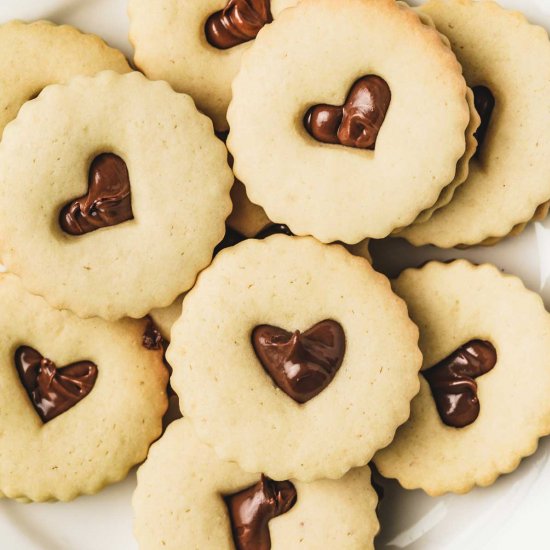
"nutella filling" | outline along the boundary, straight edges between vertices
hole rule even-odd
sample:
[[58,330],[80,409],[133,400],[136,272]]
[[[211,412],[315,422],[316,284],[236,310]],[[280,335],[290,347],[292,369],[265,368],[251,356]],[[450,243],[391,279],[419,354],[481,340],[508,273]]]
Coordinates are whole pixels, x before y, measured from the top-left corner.
[[269,325],[260,325],[255,327],[252,333],[252,345],[260,362],[277,386],[298,403],[305,403],[317,395],[327,387],[333,379],[342,363],[345,352],[345,335],[342,327],[337,321],[325,320],[318,323],[302,334],[297,330],[292,333],[281,328]]
[[434,366],[421,372],[429,384],[441,419],[446,425],[457,428],[461,428],[472,424],[479,416],[480,406],[475,379],[489,372],[496,365],[497,355],[494,346],[489,342],[481,340],[471,340],[457,349],[450,355]]

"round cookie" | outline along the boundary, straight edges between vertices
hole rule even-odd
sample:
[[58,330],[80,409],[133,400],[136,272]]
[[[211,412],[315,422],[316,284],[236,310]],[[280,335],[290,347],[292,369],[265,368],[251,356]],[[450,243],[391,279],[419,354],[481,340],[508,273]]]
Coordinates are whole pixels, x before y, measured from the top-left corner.
[[550,44],[545,29],[529,24],[522,14],[505,10],[492,1],[475,2],[468,0],[431,0],[418,9],[431,17],[439,30],[447,35],[463,69],[468,84],[475,88],[481,86],[489,88],[494,100],[494,109],[486,111],[486,132],[483,142],[471,163],[467,180],[457,191],[451,203],[437,212],[428,222],[411,226],[398,234],[415,245],[433,244],[446,248],[460,245],[493,244],[506,235],[519,233],[534,216],[538,219],[547,214],[550,195]]
[[[232,550],[235,546],[232,533],[232,517],[223,499],[259,483],[260,475],[244,473],[235,463],[220,461],[210,447],[199,441],[189,420],[183,419],[172,424],[161,440],[152,447],[146,462],[138,471],[138,485],[133,497],[135,517],[134,529],[141,550],[155,550],[162,547],[168,550],[214,548],[218,550]],[[374,548],[373,539],[379,527],[375,512],[377,498],[370,482],[371,475],[368,466],[349,472],[340,480],[323,480],[307,483],[293,480],[284,484],[287,503],[293,495],[296,500],[289,510],[271,519],[267,527],[273,550],[312,549],[366,550]],[[256,540],[245,536],[243,550],[266,547],[252,544]],[[267,479],[263,487],[282,486]],[[266,517],[256,513],[253,519]]]
[[550,433],[550,362],[547,355],[550,344],[550,318],[539,296],[525,288],[518,278],[503,274],[490,264],[475,266],[462,260],[447,264],[433,262],[420,269],[407,269],[394,283],[393,288],[407,303],[411,317],[420,329],[420,347],[424,356],[420,393],[413,399],[410,420],[399,429],[392,444],[375,456],[375,463],[382,476],[395,478],[407,489],[420,488],[434,496],[447,492],[464,493],[476,486],[489,486],[501,474],[513,471],[522,458],[535,452],[539,438]]
[[[456,58],[435,29],[427,25],[409,8],[392,0],[351,0],[343,5],[337,0],[303,0],[294,8],[285,10],[274,23],[264,28],[243,60],[241,69],[233,84],[233,98],[227,115],[231,128],[227,144],[235,159],[233,172],[245,185],[250,200],[264,208],[269,218],[286,223],[296,235],[311,234],[323,242],[342,241],[353,244],[367,237],[384,237],[395,229],[410,224],[420,212],[434,205],[443,190],[454,180],[458,163],[466,151],[465,135],[470,119],[466,85]],[[285,81],[285,92],[281,93],[280,83]],[[250,120],[262,121],[262,125],[250,124]]]
[[[221,252],[209,268],[203,271],[184,301],[182,315],[173,327],[166,360],[173,366],[172,386],[180,398],[183,415],[191,419],[200,438],[214,447],[221,459],[235,461],[247,472],[262,472],[276,480],[295,478],[306,482],[323,477],[337,479],[353,467],[366,465],[376,450],[389,444],[397,427],[409,417],[410,400],[418,392],[421,356],[417,346],[418,330],[408,317],[404,303],[393,294],[386,278],[375,272],[366,260],[354,256],[338,245],[324,245],[311,238],[276,235],[263,240],[248,240]],[[259,453],[258,449],[269,449],[269,453]]]
[[227,130],[226,112],[231,98],[231,84],[240,67],[242,54],[251,46],[250,40],[226,49],[220,49],[210,44],[206,35],[206,24],[210,17],[227,7],[233,23],[240,19],[246,23],[252,19],[256,24],[256,32],[267,20],[258,16],[266,7],[273,17],[277,17],[281,11],[296,4],[299,0],[203,0],[199,2],[191,0],[158,0],[153,4],[147,0],[129,0],[130,39],[135,49],[135,63],[149,78],[166,80],[178,91],[187,93],[192,96],[201,110],[213,119],[215,127],[219,130]]
[[15,118],[20,108],[26,101],[35,97],[48,85],[65,82],[76,75],[86,75],[91,76],[103,70],[109,69],[121,73],[125,73],[131,70],[126,60],[121,52],[108,46],[104,41],[95,35],[85,34],[68,25],[59,26],[46,21],[39,21],[28,24],[20,21],[13,21],[0,26],[0,138],[5,126]]
[[0,348],[2,352],[0,364],[0,495],[10,498],[37,501],[73,499],[80,494],[91,494],[125,477],[129,469],[146,457],[149,445],[161,434],[162,417],[167,407],[166,388],[168,376],[162,360],[162,351],[151,351],[144,348],[142,342],[145,325],[143,321],[128,320],[112,323],[96,318],[84,320],[67,311],[59,311],[52,308],[40,297],[26,293],[16,275],[2,274],[0,278],[0,294],[3,307],[0,319]]
[[79,77],[64,86],[51,86],[22,108],[17,118],[6,130],[0,146],[0,233],[2,237],[2,258],[8,269],[21,276],[24,284],[31,292],[42,295],[55,307],[69,309],[83,317],[96,315],[109,319],[144,316],[153,308],[166,306],[193,284],[197,273],[211,261],[213,248],[223,237],[225,220],[231,209],[229,193],[233,178],[226,161],[226,150],[214,134],[209,120],[197,112],[190,97],[173,92],[166,83],[149,81],[137,71],[123,76],[107,70],[93,78]]

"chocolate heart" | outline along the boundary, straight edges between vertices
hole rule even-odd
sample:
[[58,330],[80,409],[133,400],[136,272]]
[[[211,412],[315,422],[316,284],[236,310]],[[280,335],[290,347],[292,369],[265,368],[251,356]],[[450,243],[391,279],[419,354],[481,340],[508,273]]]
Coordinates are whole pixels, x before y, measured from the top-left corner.
[[234,542],[237,550],[270,550],[271,542],[268,524],[270,520],[287,512],[293,507],[297,499],[297,494],[294,485],[289,481],[276,482],[262,474],[260,482],[235,494],[225,497],[225,501],[229,512]]
[[477,148],[476,155],[485,139],[495,104],[495,100],[491,91],[486,86],[477,86],[472,89],[474,94],[474,104],[481,120],[480,125],[476,131],[474,136],[477,141]]
[[337,321],[325,320],[318,323],[302,334],[297,329],[294,333],[269,325],[258,325],[252,332],[252,342],[255,352],[263,367],[280,389],[299,403],[304,403],[313,398],[329,385],[341,365],[345,351],[345,335],[342,327]]
[[205,32],[207,40],[211,45],[219,49],[227,49],[254,39],[263,26],[273,21],[270,9],[270,0],[229,0],[225,8],[211,15],[208,19],[205,26]]
[[421,372],[429,383],[441,420],[448,426],[459,428],[472,424],[479,416],[480,406],[475,379],[487,373],[495,366],[497,359],[496,350],[490,342],[479,340],[471,340],[457,349],[450,355],[434,366]]
[[325,143],[338,144],[351,147],[374,150],[379,131],[384,121],[391,99],[391,92],[385,80],[375,75],[368,75],[356,81],[352,87],[343,106],[335,106],[324,104],[315,105],[308,110],[304,118],[304,125],[307,131],[318,141]]
[[36,350],[28,346],[21,346],[16,350],[14,359],[21,381],[27,392],[36,411],[44,423],[65,412],[89,394],[93,388],[98,374],[97,366],[89,361],[80,361],[58,369],[52,361],[44,357]]
[[63,231],[71,235],[81,235],[102,228],[119,224],[132,219],[131,193],[129,176],[126,164],[120,157],[111,153],[105,153],[95,157],[90,167],[89,173],[87,194],[71,201],[62,208],[59,217],[59,223]]

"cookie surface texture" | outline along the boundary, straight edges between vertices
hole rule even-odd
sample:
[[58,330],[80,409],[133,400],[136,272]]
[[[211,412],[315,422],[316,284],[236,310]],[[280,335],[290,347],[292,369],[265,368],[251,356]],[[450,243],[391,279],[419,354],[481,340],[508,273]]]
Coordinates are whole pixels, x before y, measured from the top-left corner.
[[64,83],[74,76],[83,75],[92,76],[101,71],[109,69],[121,73],[125,73],[131,70],[123,54],[119,51],[110,47],[101,39],[94,35],[82,33],[73,27],[66,25],[59,26],[49,22],[41,21],[28,24],[18,21],[13,21],[0,26],[0,138],[5,126],[14,119],[23,103],[39,94],[42,89],[51,84]]

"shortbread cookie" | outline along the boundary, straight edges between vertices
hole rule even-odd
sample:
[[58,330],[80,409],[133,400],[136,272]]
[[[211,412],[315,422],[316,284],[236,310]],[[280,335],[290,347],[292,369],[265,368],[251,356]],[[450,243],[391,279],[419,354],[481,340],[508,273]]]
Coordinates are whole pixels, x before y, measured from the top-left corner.
[[161,440],[152,447],[147,462],[138,470],[138,485],[133,498],[135,517],[135,533],[141,550],[174,549],[258,550],[271,548],[275,550],[311,549],[366,550],[374,548],[373,541],[379,527],[375,511],[377,496],[370,483],[371,474],[368,467],[352,470],[339,480],[321,480],[310,483],[304,483],[296,480],[277,482],[263,475],[245,473],[234,463],[221,461],[209,447],[199,441],[189,420],[183,419],[171,425]]
[[448,491],[464,493],[476,486],[491,485],[499,475],[513,471],[522,458],[535,452],[539,438],[550,433],[550,362],[547,355],[550,344],[550,318],[539,296],[525,288],[518,278],[501,273],[491,265],[475,266],[462,260],[447,264],[433,262],[420,269],[407,269],[394,283],[394,289],[407,303],[411,317],[420,329],[420,347],[424,356],[420,394],[413,400],[410,420],[398,430],[393,443],[374,457],[376,465],[383,476],[395,478],[407,489],[421,488],[431,495],[439,495]]
[[276,235],[263,240],[248,240],[220,253],[209,268],[203,271],[184,301],[182,315],[173,327],[167,358],[173,368],[172,385],[180,397],[183,415],[191,419],[201,439],[213,446],[222,459],[236,461],[247,472],[262,472],[276,480],[295,478],[306,481],[322,478],[338,478],[353,467],[366,465],[376,450],[389,444],[397,427],[408,418],[410,401],[417,391],[421,356],[417,346],[418,330],[409,319],[404,303],[392,293],[387,279],[374,271],[368,262],[352,255],[339,245],[324,245],[313,239]]
[[149,445],[161,434],[161,419],[168,405],[165,390],[168,376],[162,360],[162,351],[147,350],[142,344],[145,322],[129,320],[111,323],[96,318],[84,320],[67,311],[54,310],[40,297],[26,293],[16,275],[2,274],[0,278],[0,296],[2,307],[0,338],[2,354],[0,368],[0,496],[36,501],[73,499],[80,494],[93,494],[107,484],[123,479],[131,467],[145,458]]
[[48,87],[38,99],[25,105],[14,122],[6,129],[0,148],[0,226],[2,258],[9,269],[22,277],[23,283],[34,293],[42,295],[55,307],[69,309],[84,317],[96,315],[109,319],[144,316],[153,308],[166,306],[193,284],[197,273],[211,261],[213,248],[223,237],[225,220],[231,209],[229,191],[233,181],[223,145],[214,135],[210,120],[197,112],[190,97],[173,92],[166,83],[149,81],[138,72],[122,76],[107,70],[93,78],[76,78],[69,85]]
[[482,112],[482,142],[470,166],[470,172],[466,182],[458,189],[451,203],[436,213],[428,222],[412,226],[399,234],[415,245],[432,244],[442,247],[479,244],[493,244],[507,234],[520,232],[534,215],[547,215],[550,193],[550,42],[544,29],[529,24],[523,15],[505,10],[493,2],[461,0],[431,0],[419,9],[433,18],[438,29],[448,36],[459,60],[463,66],[466,79],[477,95],[477,103]]
[[135,63],[149,78],[166,80],[178,91],[190,94],[195,100],[198,107],[212,118],[218,130],[227,130],[226,112],[231,98],[231,84],[239,69],[242,55],[249,47],[258,32],[284,9],[296,4],[299,0],[203,0],[199,2],[191,0],[157,0],[154,4],[147,0],[129,0],[130,39],[135,49]]
[[466,152],[465,133],[470,120],[466,85],[456,58],[435,29],[423,23],[411,9],[392,0],[351,0],[344,4],[337,0],[304,0],[295,7],[284,11],[274,23],[264,28],[243,60],[241,69],[233,84],[233,98],[227,115],[231,129],[227,144],[235,160],[235,176],[244,183],[250,200],[264,208],[269,218],[287,224],[296,235],[310,234],[324,242],[341,241],[353,244],[367,237],[384,237],[395,229],[409,224],[424,210],[434,205],[444,188],[454,181],[458,162]]
[[15,118],[20,108],[26,101],[35,97],[48,85],[65,82],[76,75],[86,75],[91,76],[103,70],[109,69],[121,73],[130,72],[130,68],[122,53],[110,47],[97,36],[83,33],[68,25],[58,26],[50,22],[40,21],[29,24],[18,21],[13,21],[0,26],[0,138],[6,124]]

